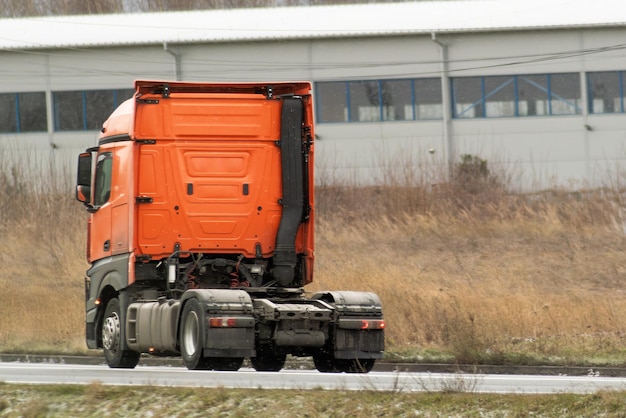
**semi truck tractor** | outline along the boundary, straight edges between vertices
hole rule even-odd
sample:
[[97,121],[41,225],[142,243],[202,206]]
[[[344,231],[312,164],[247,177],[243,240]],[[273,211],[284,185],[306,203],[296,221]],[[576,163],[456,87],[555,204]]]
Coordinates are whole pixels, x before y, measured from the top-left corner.
[[312,357],[315,368],[321,372],[369,373],[377,359],[383,358],[385,325],[380,298],[370,291],[304,291],[314,278],[314,133],[311,85],[307,82],[241,83],[211,83],[135,81],[135,95],[118,107],[103,125],[97,145],[79,154],[76,197],[89,211],[87,230],[87,258],[90,264],[85,277],[87,347],[102,350],[109,368],[135,368],[142,355],[179,356],[187,369],[238,371],[246,358],[257,371],[279,371],[284,367],[287,356]]

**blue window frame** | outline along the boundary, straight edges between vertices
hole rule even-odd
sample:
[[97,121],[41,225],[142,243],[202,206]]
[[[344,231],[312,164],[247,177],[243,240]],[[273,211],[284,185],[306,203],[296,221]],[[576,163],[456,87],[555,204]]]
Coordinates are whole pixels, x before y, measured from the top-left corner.
[[580,95],[580,78],[578,73],[560,73],[556,74],[473,77],[459,77],[451,79],[452,105],[453,118],[485,118],[508,117],[561,115],[572,115],[581,113]]
[[121,90],[104,90],[82,91],[62,91],[53,93],[54,113],[54,126],[56,131],[97,130],[101,128],[102,124],[114,109],[125,100],[133,96],[134,90],[130,89],[125,89]]
[[0,133],[44,132],[47,131],[46,101],[44,92],[30,92],[26,93],[6,93],[0,94]]
[[316,107],[317,121],[321,123],[348,122],[368,122],[434,119],[442,119],[441,82],[439,78],[427,79],[396,79],[319,82],[315,83]]
[[605,72],[592,72],[587,74],[588,102],[589,113],[595,114],[610,113],[625,113],[624,94],[624,88],[626,73],[625,71],[607,71]]

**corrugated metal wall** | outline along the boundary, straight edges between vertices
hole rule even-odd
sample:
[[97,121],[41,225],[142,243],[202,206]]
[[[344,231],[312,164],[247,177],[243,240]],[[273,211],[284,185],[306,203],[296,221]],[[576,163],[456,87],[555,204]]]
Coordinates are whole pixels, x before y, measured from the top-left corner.
[[[619,43],[626,33],[625,28],[458,34],[436,34],[437,43],[429,36],[378,37],[345,39],[175,45],[161,46],[126,47],[18,52],[1,52],[0,92],[52,91],[130,88],[136,78],[176,80],[175,55],[179,60],[179,77],[183,80],[207,81],[296,80],[320,81],[401,78],[441,77],[442,44],[447,49],[449,77],[529,74],[569,72],[579,73],[582,81],[587,71],[626,70],[626,54],[623,49],[603,50]],[[349,179],[371,184],[381,178],[399,159],[417,167],[435,166],[443,169],[462,154],[473,154],[517,173],[522,187],[546,187],[554,184],[583,186],[601,184],[609,173],[626,163],[626,113],[588,115],[584,109],[579,115],[461,119],[442,120],[334,123],[320,123],[316,127],[318,179]],[[96,143],[97,131],[57,132],[51,127],[47,133],[0,134],[1,147],[29,154],[32,160],[47,160],[54,154],[56,163],[73,167],[78,152]],[[582,104],[587,93],[581,85]]]

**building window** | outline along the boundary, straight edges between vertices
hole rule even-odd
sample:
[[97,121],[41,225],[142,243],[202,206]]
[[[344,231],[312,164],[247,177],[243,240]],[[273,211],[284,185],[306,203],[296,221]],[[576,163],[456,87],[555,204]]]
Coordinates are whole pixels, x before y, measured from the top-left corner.
[[516,110],[515,77],[494,76],[484,78],[484,89],[486,93],[484,111],[486,117],[511,117],[517,114]]
[[16,94],[0,94],[0,132],[9,133],[18,132],[17,127],[18,126],[17,119],[17,114],[18,114],[16,102]]
[[54,108],[55,130],[59,131],[84,130],[83,119],[84,110],[83,107],[83,92],[77,91],[73,91],[71,92],[55,92],[53,96],[54,98]]
[[352,122],[372,122],[381,120],[381,93],[378,81],[357,81],[348,83],[349,109],[349,120]]
[[578,73],[566,73],[562,74],[530,75],[475,77],[461,77],[452,79],[453,113],[454,118],[468,118],[558,115],[572,115],[581,113],[580,99],[580,79]]
[[348,122],[348,111],[346,90],[347,86],[347,82],[323,82],[315,84],[317,113],[319,122]]
[[115,94],[111,94],[111,91],[105,91],[89,91],[85,92],[85,128],[88,130],[100,130],[104,121],[117,106],[116,105]]
[[441,79],[393,79],[391,80],[376,80],[337,82],[320,82],[315,85],[317,113],[318,122],[363,122],[398,121],[428,119],[442,119]]
[[611,71],[609,72],[595,72],[587,74],[588,86],[589,113],[597,114],[602,113],[622,113],[625,111],[624,104],[624,85],[626,73],[622,71]]
[[580,82],[580,78],[578,73],[569,73],[565,74],[555,74],[549,75],[548,81],[549,85],[548,96],[550,99],[550,115],[569,115],[581,113],[580,98],[581,93]]
[[517,82],[518,102],[518,116],[543,116],[549,114],[548,109],[546,87],[548,84],[548,75],[530,75],[528,76],[520,76],[516,77]]
[[413,80],[414,103],[415,111],[415,119],[421,120],[438,119],[443,119],[442,91],[441,80],[440,78],[430,78],[428,79],[417,79]]
[[57,92],[53,92],[55,131],[61,131],[90,130],[100,130],[103,123],[114,109],[125,100],[133,96],[134,90],[127,89],[123,90],[70,91]]
[[32,92],[28,93],[8,93],[0,94],[0,133],[43,132],[47,131],[47,122],[45,93],[41,92]]
[[412,98],[413,94],[411,80],[406,80],[386,80],[380,81],[380,87],[382,106],[382,117],[384,121],[407,120],[414,120]]
[[451,80],[453,88],[452,90],[454,99],[453,112],[455,118],[469,118],[484,117],[484,98],[483,77],[464,77]]

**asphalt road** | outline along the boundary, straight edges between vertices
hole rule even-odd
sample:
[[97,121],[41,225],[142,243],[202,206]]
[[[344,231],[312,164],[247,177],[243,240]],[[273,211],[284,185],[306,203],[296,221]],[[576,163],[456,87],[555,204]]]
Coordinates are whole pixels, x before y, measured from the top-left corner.
[[322,388],[328,390],[363,390],[417,392],[465,392],[534,394],[559,393],[591,393],[603,390],[626,390],[626,377],[604,377],[592,372],[584,376],[507,375],[456,373],[434,373],[389,371],[364,374],[328,374],[310,370],[284,370],[277,373],[257,372],[251,369],[244,368],[236,372],[191,371],[179,366],[139,366],[134,369],[111,369],[104,365],[8,362],[1,362],[0,367],[0,381],[7,383],[50,384],[88,384],[96,382],[108,385],[128,385],[186,387],[262,388],[269,389],[309,389]]

